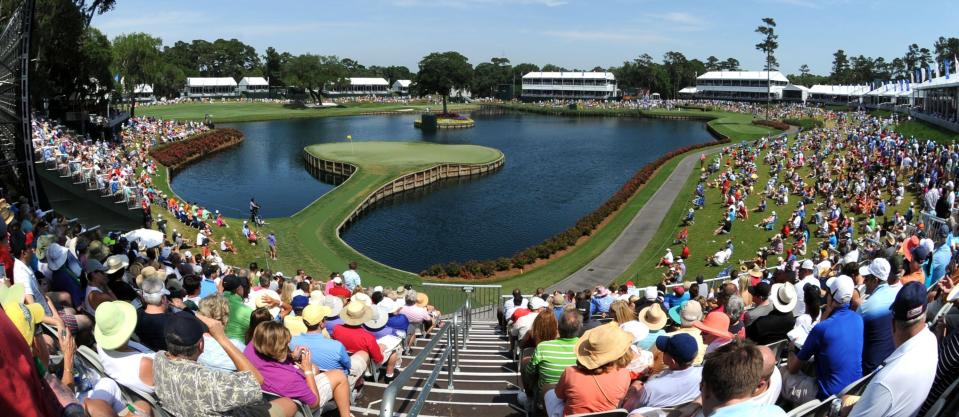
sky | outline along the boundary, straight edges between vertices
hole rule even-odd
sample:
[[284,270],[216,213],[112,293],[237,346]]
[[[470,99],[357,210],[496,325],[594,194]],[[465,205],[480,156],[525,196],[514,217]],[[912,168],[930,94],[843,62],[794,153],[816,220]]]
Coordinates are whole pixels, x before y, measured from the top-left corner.
[[453,50],[463,53],[473,65],[498,57],[508,57],[512,63],[555,64],[569,69],[617,66],[646,52],[660,62],[665,51],[680,51],[688,58],[738,58],[744,70],[760,70],[764,56],[753,47],[761,38],[754,30],[765,16],[776,19],[780,45],[776,53],[783,73],[797,73],[801,64],[807,64],[814,74],[829,74],[833,52],[843,48],[849,56],[883,56],[888,60],[903,55],[911,42],[930,48],[939,36],[959,36],[959,1],[927,1],[918,7],[902,1],[872,0],[507,0],[274,0],[269,2],[242,0],[119,0],[114,10],[94,18],[92,24],[110,37],[129,32],[146,32],[161,38],[165,45],[197,39],[236,38],[255,47],[261,56],[268,46],[295,54],[310,53],[352,58],[365,65],[404,65],[415,71],[419,60],[429,52]]

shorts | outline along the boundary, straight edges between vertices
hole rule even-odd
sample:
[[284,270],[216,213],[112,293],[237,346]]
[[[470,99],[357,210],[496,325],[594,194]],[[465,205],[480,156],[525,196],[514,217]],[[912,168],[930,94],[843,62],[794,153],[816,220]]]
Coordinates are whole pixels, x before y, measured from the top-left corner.
[[67,313],[63,311],[58,311],[60,317],[63,321],[65,325],[70,331],[72,334],[76,334],[78,331],[78,326],[77,321],[75,315]]
[[321,406],[332,400],[333,398],[332,386],[327,376],[323,373],[318,373],[320,374],[316,374],[314,378],[316,383],[318,395],[319,402],[317,403]]

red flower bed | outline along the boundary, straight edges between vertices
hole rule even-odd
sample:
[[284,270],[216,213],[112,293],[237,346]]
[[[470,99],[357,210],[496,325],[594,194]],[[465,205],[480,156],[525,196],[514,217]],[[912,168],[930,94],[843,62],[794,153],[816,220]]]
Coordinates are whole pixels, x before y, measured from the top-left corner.
[[[579,238],[590,235],[608,217],[618,210],[624,204],[652,177],[656,170],[671,159],[693,150],[714,145],[716,143],[706,143],[687,146],[672,151],[643,166],[615,193],[604,203],[592,212],[582,217],[572,226],[538,244],[519,251],[511,258],[501,258],[496,260],[476,261],[469,261],[464,264],[453,262],[446,264],[434,265],[420,273],[424,276],[439,276],[473,278],[487,277],[493,275],[494,271],[503,271],[512,268],[520,268],[534,263],[539,259],[547,259],[554,254],[576,244]],[[707,128],[716,136],[719,143],[729,143],[729,138],[717,132],[707,123]]]
[[789,125],[781,121],[771,120],[764,120],[754,119],[752,122],[753,124],[758,125],[770,127],[778,130],[785,131],[789,129]]
[[189,162],[205,155],[235,144],[243,140],[243,133],[235,129],[225,128],[207,131],[195,135],[181,141],[169,143],[151,150],[150,154],[153,159],[172,170],[176,169]]

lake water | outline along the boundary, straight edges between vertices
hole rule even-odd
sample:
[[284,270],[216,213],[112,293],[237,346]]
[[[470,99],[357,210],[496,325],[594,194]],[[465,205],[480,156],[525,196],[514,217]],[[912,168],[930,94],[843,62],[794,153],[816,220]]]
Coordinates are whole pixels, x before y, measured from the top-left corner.
[[416,273],[435,263],[509,256],[573,225],[577,219],[599,206],[642,166],[675,148],[714,140],[702,122],[623,118],[573,118],[515,113],[476,114],[476,128],[426,133],[412,127],[415,115],[361,116],[223,124],[243,131],[247,138],[242,144],[187,167],[172,180],[172,187],[181,197],[208,207],[217,208],[230,217],[248,218],[248,198],[255,197],[262,207],[261,215],[267,218],[290,216],[334,187],[311,176],[303,165],[301,149],[310,144],[342,141],[351,134],[354,141],[373,140],[426,141],[438,143],[469,143],[497,148],[505,154],[506,164],[500,171],[481,177],[448,180],[386,200],[346,230],[342,238],[356,249],[379,262]]

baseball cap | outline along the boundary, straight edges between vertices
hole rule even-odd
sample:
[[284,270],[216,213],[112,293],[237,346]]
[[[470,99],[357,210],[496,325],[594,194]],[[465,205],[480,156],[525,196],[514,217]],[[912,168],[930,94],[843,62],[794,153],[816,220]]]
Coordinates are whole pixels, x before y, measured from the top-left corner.
[[643,292],[645,298],[650,301],[654,301],[656,300],[658,296],[658,292],[656,287],[654,286],[645,287],[645,288]]
[[343,280],[338,276],[334,278],[333,279],[334,284],[342,284]]
[[298,309],[305,308],[309,303],[309,297],[302,295],[294,296],[291,301],[291,305],[293,309]]
[[919,245],[911,250],[912,260],[918,263],[921,263],[928,259],[930,252],[927,246],[923,245]]
[[544,300],[541,298],[537,297],[533,297],[530,299],[529,306],[530,310],[535,310],[548,307],[548,303]]
[[815,269],[813,261],[809,259],[805,259],[807,260],[803,260],[800,266],[800,269],[811,270]]
[[330,307],[323,304],[310,304],[303,310],[301,315],[304,322],[308,325],[312,326],[318,324],[324,319],[332,314],[332,310]]
[[877,257],[869,264],[859,268],[859,274],[863,276],[873,276],[882,281],[887,280],[891,269],[889,262],[885,259],[880,257]]
[[831,295],[838,303],[843,304],[849,303],[853,294],[855,287],[855,283],[849,276],[843,275],[839,275],[839,276],[828,279],[826,285],[828,288]]
[[233,292],[242,285],[241,278],[235,275],[229,275],[224,277],[222,281],[222,286],[224,291],[228,291]]
[[927,293],[923,284],[919,282],[913,281],[905,284],[898,292],[895,299],[890,308],[893,314],[894,320],[901,321],[910,321],[924,317],[927,305]]
[[673,292],[678,296],[683,296],[685,292],[685,290],[684,286],[680,285],[678,285],[673,287]]
[[692,362],[696,358],[699,349],[698,344],[692,336],[686,333],[678,333],[672,336],[660,336],[656,339],[655,346],[662,352],[668,354],[679,362],[684,363]]
[[186,311],[181,311],[169,317],[165,325],[164,336],[166,340],[173,340],[177,345],[184,346],[193,346],[201,339],[204,333],[208,331],[207,326],[190,312]]

